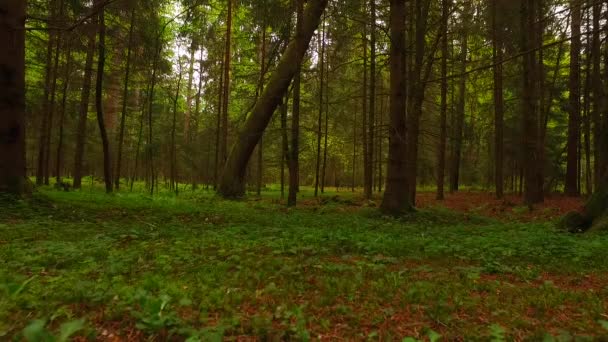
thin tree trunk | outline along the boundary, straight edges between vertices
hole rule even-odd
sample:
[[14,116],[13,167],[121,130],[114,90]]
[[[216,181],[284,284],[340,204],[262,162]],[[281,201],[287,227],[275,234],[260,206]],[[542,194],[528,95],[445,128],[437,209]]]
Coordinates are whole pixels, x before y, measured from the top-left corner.
[[227,24],[226,33],[225,52],[223,68],[223,84],[222,107],[221,128],[222,130],[220,144],[220,160],[223,168],[228,157],[227,149],[228,139],[228,126],[230,86],[231,56],[232,52],[231,48],[232,44],[232,32],[233,10],[233,0],[227,0],[228,4]]
[[325,16],[322,21],[322,28],[318,35],[319,43],[318,42],[319,48],[319,109],[317,123],[317,141],[316,158],[315,181],[314,197],[317,197],[319,189],[320,181],[321,153],[322,131],[322,121],[324,109],[324,77],[325,69],[324,65],[325,61],[325,33],[326,35],[325,26]]
[[[56,37],[54,61],[50,93],[50,101],[48,115],[48,123],[45,134],[44,159],[43,163],[44,177],[44,185],[50,185],[50,155],[52,139],[51,139],[53,128],[53,123],[56,106],[58,71],[61,47],[63,40],[63,35],[60,31]],[[64,14],[64,1],[60,0],[59,5],[59,18],[63,20]]]
[[[44,90],[42,114],[41,126],[39,131],[38,152],[36,175],[36,185],[40,186],[44,184],[44,163],[46,147],[46,135],[49,123],[50,97],[51,82],[53,71],[52,65],[53,61],[53,55],[55,40],[59,38],[56,37],[56,32],[51,30],[48,37],[45,68],[45,77]],[[50,2],[51,10],[51,16],[54,17],[55,6],[54,1]]]
[[442,57],[441,62],[441,75],[442,79],[441,84],[441,97],[440,120],[440,133],[437,182],[437,200],[445,200],[445,180],[446,158],[447,132],[447,116],[448,104],[447,100],[448,92],[448,35],[449,13],[451,5],[451,0],[442,0],[442,16],[441,29],[442,33],[441,42]]
[[289,152],[289,145],[287,127],[288,101],[288,95],[286,95],[283,103],[280,108],[281,118],[281,137],[282,145],[280,162],[281,160],[281,199],[284,199],[285,195],[285,168],[286,162],[288,162],[290,157]]
[[581,8],[580,0],[570,0],[571,14],[572,14],[571,33],[572,37],[570,51],[570,69],[569,92],[570,96],[569,107],[568,141],[567,146],[567,167],[565,183],[565,193],[569,196],[577,196],[580,194],[577,183],[578,177],[578,148],[580,141],[580,128],[581,124],[580,101],[580,61],[581,41],[580,37],[581,27]]
[[496,193],[496,197],[501,200],[504,196],[504,176],[503,172],[504,168],[504,121],[503,68],[501,62],[503,59],[502,27],[498,22],[498,0],[492,0],[492,27],[493,43],[494,77],[494,127],[495,169],[494,178]]
[[[362,129],[361,127],[362,134],[363,156],[363,167],[364,171],[363,180],[364,196],[367,200],[371,199],[372,194],[371,191],[371,180],[369,164],[370,164],[368,149],[368,129],[367,131],[368,123],[368,104],[367,106],[368,98],[367,94],[368,92],[368,55],[367,36],[368,32],[367,27],[367,23],[364,23],[363,28],[363,36],[362,40],[363,52],[363,75],[362,98]],[[366,14],[366,10],[365,1],[363,3],[363,13]]]
[[170,190],[178,194],[177,179],[177,153],[176,140],[177,120],[177,116],[178,106],[181,88],[182,79],[183,79],[182,67],[180,64],[179,69],[178,81],[175,96],[173,102],[173,115],[171,135],[171,140],[170,181]]
[[184,140],[188,143],[190,140],[190,133],[192,117],[192,90],[194,74],[194,69],[195,59],[194,55],[198,47],[195,40],[193,38],[190,48],[189,68],[188,73],[188,84],[186,90],[186,109],[184,121]]
[[[461,68],[460,72],[462,76],[460,80],[458,101],[457,110],[457,115],[455,121],[451,168],[450,187],[450,192],[456,192],[459,190],[460,180],[460,170],[463,139],[463,131],[465,118],[466,96],[466,78],[465,74],[467,69],[468,43],[468,34],[467,25],[464,25],[462,34],[461,47],[461,53],[460,58]],[[464,12],[468,17],[469,10],[469,6],[468,2],[465,6]]]
[[144,125],[145,111],[146,102],[142,100],[141,110],[140,121],[139,125],[138,138],[136,149],[135,160],[135,164],[131,180],[130,189],[131,193],[133,191],[134,181],[138,174],[138,170],[140,158],[140,151],[143,134]]
[[220,79],[218,93],[218,106],[216,122],[216,127],[215,134],[216,132],[215,151],[215,157],[214,180],[214,190],[216,190],[219,185],[220,178],[221,158],[221,146],[220,148],[221,140],[221,127],[223,107],[224,74],[223,72],[224,68],[223,66],[224,62],[222,61],[220,64]]
[[131,58],[133,41],[133,37],[135,14],[135,6],[131,11],[130,26],[129,31],[125,75],[123,87],[123,93],[122,106],[119,137],[116,168],[115,185],[116,190],[120,190],[120,183],[124,137],[125,125],[129,91],[128,90],[130,78],[131,66]]
[[411,210],[412,206],[409,195],[405,190],[407,186],[407,181],[405,153],[407,148],[405,112],[406,108],[405,58],[406,54],[405,32],[406,6],[403,0],[390,0],[390,34],[392,43],[390,47],[390,70],[391,74],[390,95],[389,153],[387,171],[386,189],[381,207],[384,212],[395,214]]
[[[592,89],[593,105],[592,110],[594,159],[593,180],[593,184],[596,189],[600,183],[600,172],[599,168],[600,164],[600,136],[602,135],[601,124],[602,113],[606,108],[606,101],[604,98],[604,82],[602,81],[601,58],[601,48],[600,33],[601,27],[600,23],[602,12],[602,4],[596,1],[593,5],[593,33],[592,50],[591,54],[593,60]],[[608,29],[608,24],[605,25]]]
[[329,60],[327,60],[325,64],[326,64],[326,68],[325,97],[325,108],[324,137],[323,160],[322,172],[321,177],[321,193],[325,193],[326,177],[327,164],[328,148],[329,118],[329,76],[330,72],[329,67]]
[[62,181],[62,174],[63,154],[64,128],[66,109],[67,98],[69,87],[69,81],[71,72],[72,62],[72,53],[71,44],[69,41],[68,44],[66,54],[67,55],[66,59],[65,70],[62,93],[61,108],[59,123],[59,132],[57,148],[56,153],[56,162],[55,169],[56,183],[61,185]]
[[302,35],[296,35],[296,39],[289,44],[278,65],[267,85],[262,95],[255,105],[242,130],[227,162],[218,190],[221,195],[226,198],[234,198],[243,196],[245,192],[245,184],[244,179],[246,166],[256,145],[261,137],[275,110],[281,101],[299,67],[308,48],[311,38],[319,24],[321,16],[326,8],[328,0],[309,0],[302,20]]
[[[99,45],[96,86],[96,97],[97,119],[101,137],[103,147],[104,165],[104,178],[106,190],[107,193],[112,193],[113,189],[112,184],[111,160],[108,137],[105,125],[103,107],[103,81],[105,62],[105,36],[106,32],[105,21],[105,9],[101,8],[99,15]],[[95,2],[99,4],[98,0]]]
[[[260,77],[257,91],[256,92],[256,102],[260,92],[263,91],[265,75],[266,73],[266,25],[264,22],[262,29],[261,43],[260,66]],[[258,145],[258,165],[257,176],[257,195],[261,196],[262,187],[263,179],[263,136]],[[283,162],[282,164],[281,168],[283,168]]]
[[[293,101],[292,116],[291,139],[291,150],[289,160],[289,189],[287,206],[295,206],[297,201],[297,194],[299,190],[299,160],[300,126],[300,111],[301,89],[301,64],[298,64],[296,72],[293,81]],[[296,0],[296,6],[297,19],[296,26],[296,39],[302,39],[302,26],[304,7],[304,0]]]
[[93,73],[93,65],[95,53],[97,24],[97,16],[92,19],[88,41],[87,53],[82,87],[81,92],[80,104],[76,143],[74,163],[74,172],[73,189],[81,189],[82,170],[84,155],[86,144],[89,104]]
[[367,180],[365,183],[365,198],[371,198],[373,190],[373,180],[374,174],[373,170],[374,160],[374,139],[376,108],[376,35],[376,0],[370,0],[370,62],[369,95],[369,106],[367,122],[367,126],[362,129],[367,130],[367,163],[363,166],[367,169],[365,173]]
[[0,3],[0,39],[3,43],[3,47],[0,53],[0,69],[5,71],[0,76],[0,191],[17,195],[23,195],[28,191],[26,185],[26,156],[25,133],[25,34],[26,2],[21,0],[5,0]]

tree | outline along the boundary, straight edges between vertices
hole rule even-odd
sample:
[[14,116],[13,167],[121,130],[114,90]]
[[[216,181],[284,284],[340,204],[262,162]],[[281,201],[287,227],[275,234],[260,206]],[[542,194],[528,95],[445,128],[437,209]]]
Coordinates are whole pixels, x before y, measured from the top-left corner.
[[218,193],[226,198],[237,198],[243,196],[245,192],[245,169],[253,151],[296,73],[308,48],[311,38],[319,24],[328,0],[311,0],[306,7],[302,23],[302,34],[298,36],[289,44],[264,91],[256,103],[242,130],[239,135],[227,162],[218,187]]
[[458,91],[458,103],[456,113],[452,151],[452,162],[450,168],[450,192],[457,192],[460,186],[460,175],[462,151],[463,135],[465,115],[467,80],[467,59],[469,47],[469,35],[467,22],[469,17],[470,7],[469,1],[464,4],[463,14],[464,22],[461,33],[460,58],[460,83]]
[[376,87],[377,79],[376,62],[377,58],[376,45],[377,41],[376,28],[376,0],[370,0],[370,56],[369,95],[369,107],[365,114],[367,116],[365,122],[368,124],[362,128],[367,131],[365,136],[367,145],[365,150],[364,175],[365,179],[364,186],[364,196],[369,199],[372,196],[373,186],[374,144],[375,127],[374,122],[376,114]]
[[326,35],[325,16],[321,22],[322,28],[318,35],[318,51],[319,61],[318,65],[319,75],[319,103],[317,123],[317,130],[316,134],[317,138],[316,158],[315,181],[315,185],[314,196],[317,197],[319,188],[320,180],[321,152],[322,130],[322,121],[324,109],[325,72],[325,47]]
[[536,14],[536,8],[534,0],[521,0],[521,36],[522,40],[521,47],[523,55],[523,85],[522,89],[523,93],[522,123],[523,141],[523,156],[522,163],[523,167],[524,189],[524,203],[529,206],[543,202],[544,198],[543,189],[543,182],[540,162],[541,158],[540,148],[539,129],[538,110],[539,112],[538,99],[539,99],[538,92],[538,68],[537,49],[541,42],[537,41],[538,34],[530,34],[526,27],[536,33],[536,30],[539,25]]
[[22,196],[26,191],[25,124],[25,27],[26,5],[25,1],[19,0],[8,0],[0,2],[0,41],[4,42],[4,46],[0,53],[0,103],[0,192],[6,192]]
[[87,130],[87,119],[89,108],[90,97],[93,73],[93,67],[96,43],[97,21],[97,16],[94,16],[88,29],[88,41],[86,59],[80,98],[80,105],[78,119],[74,162],[73,175],[73,189],[81,189],[81,182],[83,174],[83,161],[86,144]]
[[232,50],[232,29],[234,0],[227,0],[228,6],[226,33],[223,68],[223,84],[221,124],[221,136],[219,148],[220,160],[221,165],[225,164],[227,158],[228,140],[228,119],[230,88],[230,78]]
[[[299,190],[299,169],[300,123],[300,111],[301,89],[301,63],[299,63],[293,80],[293,93],[291,139],[291,146],[290,155],[288,159],[289,165],[289,189],[287,205],[290,206],[296,206],[297,194]],[[302,39],[303,29],[304,0],[296,0],[296,6],[297,19],[296,26],[296,39]]]
[[113,189],[111,166],[112,166],[110,152],[109,141],[105,125],[103,106],[103,85],[105,61],[105,37],[106,33],[105,20],[105,9],[99,0],[97,0],[95,3],[99,10],[99,22],[98,33],[99,37],[98,48],[98,58],[96,84],[96,94],[95,98],[97,114],[97,119],[101,137],[103,150],[104,170],[104,180],[107,193],[112,193]]
[[390,0],[390,34],[391,38],[390,53],[390,70],[391,74],[390,89],[390,112],[389,135],[389,153],[387,171],[386,188],[381,207],[382,211],[392,214],[398,214],[412,209],[410,194],[405,191],[408,182],[405,155],[407,146],[406,141],[406,124],[405,119],[406,101],[405,90],[406,86],[405,77],[405,58],[406,54],[405,31],[406,7],[405,0]]
[[578,196],[580,193],[578,185],[578,165],[579,155],[578,150],[580,142],[581,113],[580,98],[580,64],[581,42],[580,33],[581,35],[581,4],[579,0],[571,0],[570,5],[572,18],[571,25],[571,33],[572,37],[570,51],[570,55],[569,108],[568,138],[567,149],[567,170],[565,184],[565,191],[568,196]]
[[441,37],[441,92],[440,125],[440,136],[438,157],[437,190],[437,200],[443,200],[445,196],[444,192],[445,178],[446,153],[447,137],[448,86],[448,60],[449,56],[448,45],[448,35],[449,13],[451,4],[451,0],[442,0]]
[[136,7],[134,5],[131,11],[131,15],[129,28],[125,75],[123,86],[123,94],[120,127],[119,140],[118,145],[115,181],[115,186],[116,190],[120,190],[120,183],[122,164],[122,158],[124,139],[126,124],[127,109],[129,90],[129,86],[131,70],[131,57],[133,46],[133,39],[134,23],[136,11]]
[[492,0],[491,8],[492,28],[493,56],[494,68],[493,67],[494,79],[494,128],[495,168],[494,179],[497,199],[502,199],[504,195],[504,178],[503,174],[504,162],[504,116],[503,83],[503,68],[502,63],[503,55],[502,32],[501,26],[498,21],[498,8],[499,0]]

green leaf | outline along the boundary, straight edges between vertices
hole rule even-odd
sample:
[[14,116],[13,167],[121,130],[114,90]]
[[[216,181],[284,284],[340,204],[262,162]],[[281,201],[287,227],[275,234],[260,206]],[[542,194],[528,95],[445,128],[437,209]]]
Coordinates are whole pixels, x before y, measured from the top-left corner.
[[70,337],[79,331],[84,329],[85,325],[85,323],[84,319],[78,319],[80,320],[75,320],[68,322],[62,324],[60,328],[60,332],[58,340],[60,342],[64,342],[68,341]]
[[429,338],[430,342],[436,342],[440,340],[442,336],[438,333],[433,330],[430,330],[427,334],[427,335]]
[[23,336],[26,341],[37,342],[52,342],[55,340],[53,337],[45,327],[47,321],[41,320],[34,320],[27,325],[23,330]]

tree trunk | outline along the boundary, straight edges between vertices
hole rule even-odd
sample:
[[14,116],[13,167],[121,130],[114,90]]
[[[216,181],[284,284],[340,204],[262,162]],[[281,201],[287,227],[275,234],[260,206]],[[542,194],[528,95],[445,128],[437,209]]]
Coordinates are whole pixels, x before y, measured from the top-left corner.
[[[452,154],[450,185],[450,192],[456,192],[459,190],[460,180],[460,171],[462,150],[463,138],[463,131],[465,118],[466,96],[466,77],[468,49],[468,34],[466,23],[462,29],[461,52],[460,58],[461,68],[460,72],[462,75],[460,79],[457,113],[455,120]],[[466,3],[464,10],[464,16],[468,18],[469,8],[470,4]]]
[[325,69],[324,65],[325,59],[325,16],[321,22],[322,28],[318,35],[319,45],[318,53],[319,57],[319,106],[317,122],[317,141],[316,158],[315,181],[314,197],[317,197],[320,183],[321,150],[322,132],[322,122],[324,107],[324,92],[325,88],[324,83],[324,75]]
[[327,164],[328,150],[329,118],[329,72],[330,74],[329,65],[329,60],[326,60],[326,67],[325,98],[325,111],[324,134],[323,162],[321,176],[321,193],[325,193]]
[[[108,137],[105,125],[103,107],[103,82],[105,62],[105,36],[106,32],[105,21],[105,9],[101,8],[99,15],[99,45],[96,86],[96,99],[97,119],[101,137],[103,147],[104,171],[104,180],[107,193],[112,193],[113,189],[112,184],[112,174],[111,169],[112,165],[111,160]],[[99,0],[95,3],[99,5]]]
[[[293,81],[293,101],[292,116],[291,139],[291,150],[289,160],[289,189],[287,206],[295,206],[297,199],[297,193],[299,190],[299,159],[300,127],[300,111],[301,89],[301,63],[298,63],[296,72]],[[304,0],[295,0],[297,9],[296,35],[296,39],[302,39],[302,24],[304,12]]]
[[[48,37],[46,57],[45,68],[45,75],[44,90],[42,114],[41,125],[40,124],[38,147],[38,154],[36,174],[36,185],[43,185],[44,181],[44,163],[46,147],[46,135],[49,123],[50,95],[51,82],[53,70],[52,66],[53,60],[53,49],[56,37],[56,32],[50,30]],[[51,8],[51,18],[54,14],[54,2],[50,2],[49,4]]]
[[[367,126],[368,128],[368,111],[369,109],[367,104],[368,100],[368,72],[367,68],[368,64],[367,37],[368,32],[367,27],[367,23],[364,23],[363,28],[362,47],[363,45],[363,75],[362,98],[362,129],[361,127],[362,134],[363,156],[363,181],[364,195],[365,199],[370,200],[372,196],[372,181],[371,170],[368,150],[369,146],[368,142],[369,140]],[[363,3],[363,15],[367,14],[366,11],[365,0]]]
[[5,192],[17,195],[21,195],[27,192],[26,181],[25,110],[25,30],[26,2],[21,0],[5,0],[0,3],[0,39],[3,43],[3,47],[0,53],[0,101],[0,192]]
[[571,33],[572,37],[570,51],[570,69],[569,92],[570,94],[569,107],[568,141],[567,146],[567,170],[565,182],[565,193],[569,196],[577,196],[580,194],[577,182],[578,178],[578,147],[580,143],[580,128],[581,124],[580,101],[580,63],[581,41],[580,35],[581,31],[581,5],[580,0],[571,0],[570,3],[572,19],[571,26]]
[[183,75],[181,63],[180,62],[179,68],[179,72],[177,86],[174,99],[173,100],[173,114],[171,135],[170,174],[170,190],[175,192],[176,194],[178,193],[177,166],[177,151],[176,142],[177,120],[178,105],[180,96],[181,86]]
[[246,166],[256,145],[261,137],[275,110],[281,101],[299,67],[306,52],[312,36],[319,24],[321,16],[325,9],[328,0],[309,0],[303,17],[302,28],[302,34],[297,36],[288,46],[276,69],[268,83],[263,94],[258,100],[246,122],[230,155],[221,178],[218,190],[219,194],[226,198],[235,198],[242,197],[245,192],[245,183],[244,179]]
[[97,17],[92,18],[92,19],[88,41],[87,53],[82,87],[81,92],[80,104],[76,143],[75,152],[73,176],[74,177],[73,184],[74,189],[81,189],[81,181],[83,174],[82,170],[83,166],[83,161],[86,144],[87,128],[89,105],[91,88],[93,73],[93,66],[96,43]]
[[67,98],[70,80],[72,57],[71,42],[67,42],[68,45],[66,53],[67,57],[66,58],[65,71],[63,83],[61,106],[60,118],[59,123],[59,132],[57,148],[56,153],[56,162],[55,169],[56,183],[61,185],[62,181],[62,173],[61,169],[63,161],[63,153],[64,131]]
[[[593,183],[594,187],[598,187],[600,183],[600,162],[598,162],[600,158],[600,142],[602,134],[601,126],[602,114],[606,107],[606,101],[604,98],[604,84],[602,80],[601,59],[601,43],[600,38],[601,30],[601,26],[600,22],[602,13],[602,4],[599,2],[594,2],[593,7],[593,21],[592,60],[593,66],[592,87],[593,105],[592,109],[594,158],[595,161]],[[603,134],[605,135],[605,130]]]
[[495,168],[494,179],[497,199],[502,199],[504,195],[504,129],[503,72],[502,62],[503,56],[502,27],[498,22],[498,0],[492,0],[492,31],[494,72],[494,128]]
[[[538,112],[539,108],[538,103],[538,77],[537,54],[534,52],[529,52],[538,47],[536,40],[536,35],[531,35],[526,30],[522,30],[522,51],[527,52],[524,56],[523,69],[523,102],[522,119],[523,145],[523,183],[524,203],[529,206],[543,202],[543,186],[542,177],[539,176],[541,156],[539,152],[539,127]],[[536,23],[534,0],[522,0],[521,5],[521,13],[522,27],[528,27],[534,30]]]
[[281,185],[281,199],[284,199],[285,191],[285,165],[289,160],[290,156],[287,126],[288,103],[289,101],[288,96],[285,96],[284,102],[282,104],[280,110],[281,118],[280,116],[281,126],[281,155],[280,159],[281,165],[280,169]]
[[367,179],[365,183],[365,198],[371,198],[373,190],[374,164],[374,148],[375,122],[374,122],[376,114],[376,64],[377,55],[376,50],[376,0],[370,0],[370,64],[369,87],[369,108],[367,112],[368,116],[366,120],[367,126],[362,128],[367,131],[367,146],[366,150],[367,156],[367,162],[364,167],[366,168],[365,173]]
[[[260,77],[256,94],[256,102],[259,97],[259,95],[263,90],[266,72],[266,24],[264,23],[262,28],[262,32],[260,46]],[[258,145],[258,155],[257,184],[256,191],[258,196],[261,196],[263,179],[263,136]],[[281,166],[281,170],[283,170],[284,164],[282,161]],[[284,182],[282,180],[282,187]]]
[[405,119],[406,103],[405,60],[406,52],[405,33],[406,5],[404,0],[390,0],[390,34],[392,43],[390,47],[390,112],[389,135],[389,153],[387,171],[386,189],[381,207],[382,211],[392,214],[398,214],[412,209],[412,204],[408,194],[405,190],[407,186],[407,181],[405,153],[407,148],[406,137],[406,124]]
[[437,200],[445,200],[445,179],[446,157],[447,133],[447,116],[448,104],[447,100],[448,92],[448,35],[449,13],[451,2],[450,0],[442,0],[441,43],[442,58],[441,59],[441,96],[440,119],[440,132],[439,151],[438,162],[437,185]]
[[129,31],[125,75],[123,87],[123,93],[122,106],[119,137],[116,168],[115,185],[116,190],[120,190],[120,183],[124,137],[125,125],[129,91],[128,89],[129,85],[131,68],[131,58],[133,41],[133,37],[135,13],[135,6],[131,11],[130,26]]
[[228,134],[228,127],[230,88],[231,55],[232,38],[233,4],[233,0],[228,0],[227,26],[226,31],[225,52],[223,68],[223,86],[222,105],[221,128],[220,153],[220,162],[223,168],[224,167],[228,156],[227,154]]
[[[43,170],[44,178],[44,185],[50,185],[50,154],[52,141],[51,139],[53,128],[53,123],[56,106],[57,90],[58,73],[61,45],[63,42],[63,35],[61,32],[57,34],[55,44],[55,51],[50,92],[50,102],[48,108],[48,119],[45,133],[44,134],[45,139],[44,146]],[[64,0],[59,0],[59,20],[64,19]]]
[[406,191],[409,194],[411,203],[415,204],[417,181],[417,171],[419,147],[420,127],[420,122],[422,115],[426,86],[426,82],[432,70],[435,50],[435,46],[429,56],[426,68],[424,64],[426,51],[426,34],[429,10],[430,8],[430,1],[416,0],[415,5],[416,14],[415,21],[416,30],[415,35],[415,43],[414,64],[409,81],[410,85],[407,119],[407,159],[406,163],[407,175],[407,184]]

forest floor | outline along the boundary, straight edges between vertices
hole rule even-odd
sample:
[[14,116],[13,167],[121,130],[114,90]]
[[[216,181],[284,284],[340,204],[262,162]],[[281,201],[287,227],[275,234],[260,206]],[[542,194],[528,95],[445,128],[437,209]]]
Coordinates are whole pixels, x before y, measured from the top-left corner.
[[254,197],[238,202],[221,201],[208,192],[183,192],[178,198],[166,194],[152,197],[130,192],[107,196],[100,191],[64,192],[42,188],[30,201],[0,204],[0,340],[24,338],[31,341],[100,340],[114,341],[165,340],[213,341],[218,340],[380,340],[384,341],[449,340],[593,340],[608,335],[608,235],[572,235],[557,231],[553,221],[563,213],[581,205],[581,201],[555,197],[533,212],[518,205],[518,198],[495,202],[489,194],[469,192],[451,196],[439,206],[432,194],[421,193],[419,205],[422,209],[412,216],[398,219],[381,216],[371,202],[365,202],[346,192],[326,194],[319,202],[308,196],[297,209],[287,209],[279,203],[277,192],[266,192],[261,200]]

